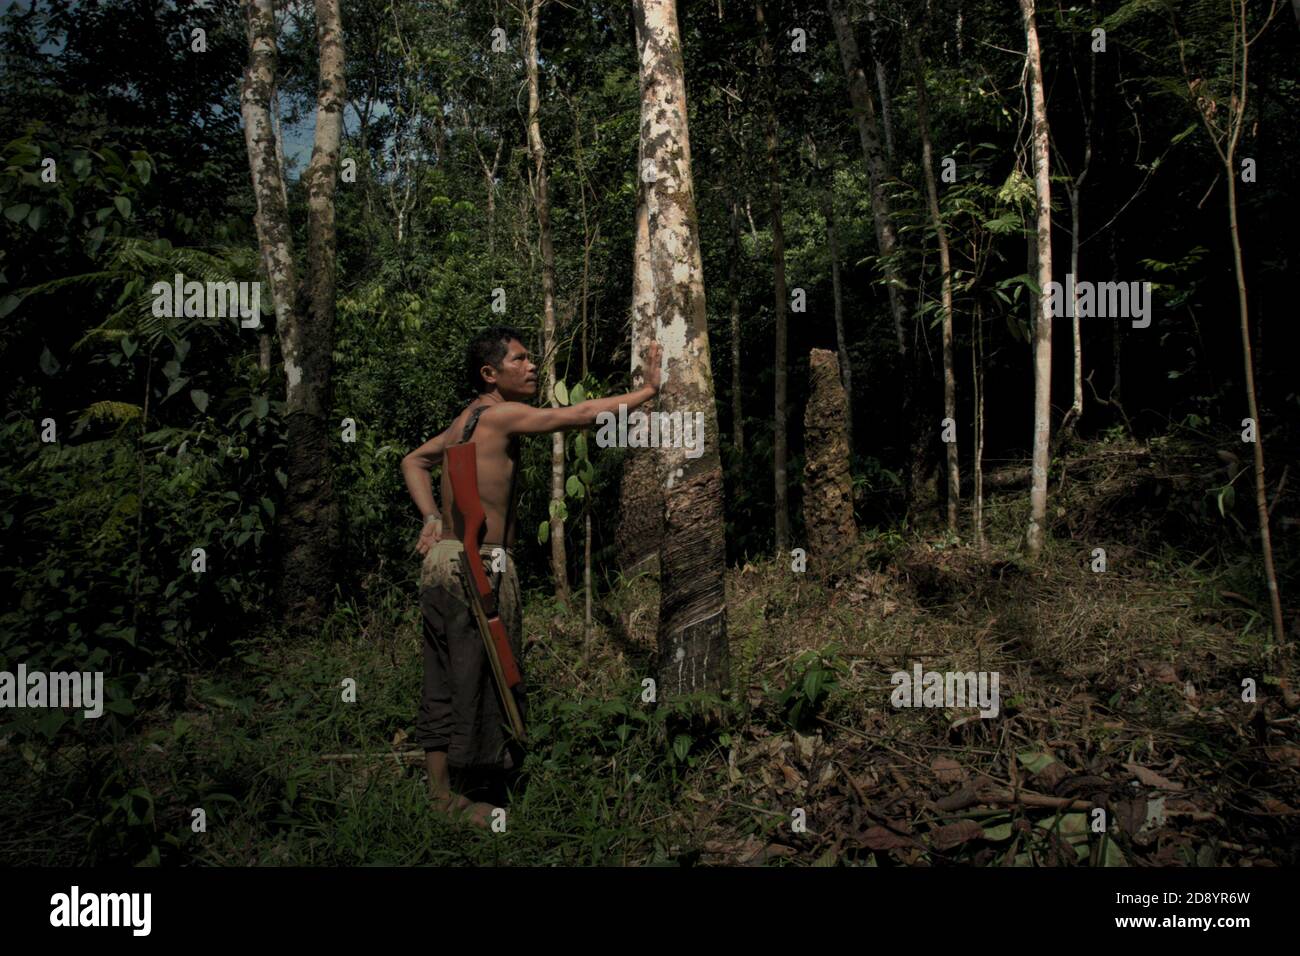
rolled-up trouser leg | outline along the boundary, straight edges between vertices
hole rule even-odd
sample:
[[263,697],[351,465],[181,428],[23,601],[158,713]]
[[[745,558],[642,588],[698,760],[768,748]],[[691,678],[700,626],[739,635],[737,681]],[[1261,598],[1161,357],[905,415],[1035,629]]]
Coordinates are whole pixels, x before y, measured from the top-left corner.
[[[422,570],[420,601],[423,621],[424,683],[415,741],[427,750],[446,748],[450,767],[508,770],[517,766],[522,752],[515,746],[497,694],[491,668],[473,612],[458,541],[442,541],[432,548]],[[522,669],[522,610],[517,575],[508,554],[504,571],[492,571],[492,549],[483,549],[483,556],[515,656]],[[520,688],[513,693],[522,714],[526,714],[526,697]]]

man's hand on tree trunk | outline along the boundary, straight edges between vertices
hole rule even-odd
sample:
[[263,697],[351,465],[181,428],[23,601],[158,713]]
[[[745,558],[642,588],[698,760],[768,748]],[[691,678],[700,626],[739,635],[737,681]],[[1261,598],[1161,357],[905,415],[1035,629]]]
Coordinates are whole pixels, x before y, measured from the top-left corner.
[[662,372],[661,366],[662,352],[662,346],[656,341],[649,344],[646,348],[643,358],[642,366],[645,385],[652,388],[657,394],[660,389]]

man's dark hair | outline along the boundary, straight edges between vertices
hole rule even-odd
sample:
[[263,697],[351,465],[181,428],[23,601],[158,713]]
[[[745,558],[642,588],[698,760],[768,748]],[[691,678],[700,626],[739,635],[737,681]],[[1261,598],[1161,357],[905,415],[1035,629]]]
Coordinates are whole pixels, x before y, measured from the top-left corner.
[[475,336],[467,346],[465,363],[465,369],[468,383],[474,393],[481,394],[488,390],[488,384],[481,374],[481,369],[485,364],[499,369],[505,357],[509,341],[516,340],[523,341],[523,334],[513,327],[501,325],[489,327]]

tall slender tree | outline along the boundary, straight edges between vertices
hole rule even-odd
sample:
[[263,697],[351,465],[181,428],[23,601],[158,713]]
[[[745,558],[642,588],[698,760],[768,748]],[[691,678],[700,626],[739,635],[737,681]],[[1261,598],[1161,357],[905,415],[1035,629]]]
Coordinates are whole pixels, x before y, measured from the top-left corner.
[[[540,127],[540,88],[538,62],[538,35],[540,14],[546,0],[529,0],[525,18],[524,41],[528,91],[527,133],[534,170],[533,182],[534,198],[538,227],[542,274],[543,312],[543,371],[544,393],[550,405],[557,408],[560,403],[556,394],[558,341],[555,302],[555,255],[552,236],[548,164]],[[549,536],[556,597],[567,603],[569,596],[569,588],[565,539],[565,441],[563,433],[555,432],[552,436],[550,514]]]
[[1027,49],[1027,70],[1031,93],[1032,133],[1032,149],[1036,206],[1035,242],[1036,280],[1039,286],[1033,336],[1034,384],[1033,444],[1031,466],[1031,511],[1026,538],[1029,555],[1036,559],[1041,551],[1045,526],[1050,442],[1052,315],[1050,288],[1052,269],[1049,130],[1046,108],[1041,56],[1035,18],[1035,0],[1019,0],[1023,18]]
[[334,318],[335,248],[334,196],[338,173],[345,87],[343,34],[338,0],[315,0],[319,71],[313,154],[304,178],[308,199],[307,279],[305,285],[305,309],[300,301],[291,227],[270,108],[277,81],[277,54],[273,0],[246,0],[250,56],[241,87],[241,110],[256,206],[255,227],[272,294],[285,372],[285,413],[287,428],[287,504],[282,518],[284,597],[289,622],[294,628],[311,629],[322,619],[329,605],[332,569],[338,546],[338,518],[331,473],[331,379]]
[[1269,596],[1275,640],[1283,641],[1285,632],[1270,533],[1263,444],[1263,430],[1257,398],[1252,351],[1246,279],[1237,204],[1237,152],[1246,124],[1249,83],[1249,56],[1251,48],[1271,23],[1278,10],[1277,0],[1271,2],[1263,23],[1252,36],[1248,19],[1249,6],[1246,0],[1229,0],[1231,35],[1230,55],[1231,62],[1226,91],[1220,84],[1199,75],[1189,66],[1185,41],[1178,37],[1178,50],[1188,94],[1223,166],[1227,189],[1227,210],[1236,281],[1247,407],[1254,429],[1253,451],[1256,503],[1266,584]]
[[767,90],[765,143],[768,163],[769,202],[771,221],[775,332],[773,473],[775,490],[774,514],[775,532],[775,549],[778,556],[786,554],[789,549],[788,456],[787,422],[788,416],[788,356],[787,301],[784,228],[782,206],[778,127],[776,112],[776,83],[774,77],[775,63],[766,23],[763,3],[759,0],[755,5],[757,23],[760,33],[760,48]]
[[642,84],[641,141],[648,219],[656,337],[664,349],[665,375],[659,398],[660,413],[704,416],[703,453],[689,458],[685,447],[660,447],[660,474],[664,491],[664,532],[660,551],[659,692],[671,696],[698,691],[716,691],[727,683],[729,668],[724,581],[725,561],[722,470],[717,440],[717,418],[711,370],[699,232],[692,173],[682,46],[674,0],[635,0],[634,15]]
[[[953,298],[951,261],[947,230],[941,215],[933,166],[933,154],[926,87],[925,64],[917,38],[913,32],[910,42],[916,74],[917,118],[922,147],[922,170],[926,185],[927,207],[932,226],[936,233],[941,277],[942,351],[944,393],[944,416],[956,426],[956,392],[953,335]],[[960,495],[960,473],[957,441],[945,442],[947,461],[947,524],[949,532],[956,534],[958,530],[958,507]]]

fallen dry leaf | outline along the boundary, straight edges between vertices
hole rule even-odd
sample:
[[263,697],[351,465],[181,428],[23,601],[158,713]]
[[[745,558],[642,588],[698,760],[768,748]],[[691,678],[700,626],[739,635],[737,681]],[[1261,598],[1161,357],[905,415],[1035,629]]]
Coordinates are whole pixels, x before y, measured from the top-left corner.
[[1164,790],[1179,791],[1183,790],[1183,785],[1169,780],[1159,774],[1130,761],[1125,765],[1137,778],[1144,785]]
[[869,828],[861,834],[860,844],[869,849],[879,851],[908,848],[914,846],[915,842],[911,837],[896,833],[886,827],[877,825]]
[[1264,748],[1266,756],[1274,762],[1293,767],[1300,767],[1300,748],[1290,745],[1282,745]]
[[952,824],[941,826],[930,832],[930,839],[933,846],[940,850],[947,850],[959,845],[983,836],[983,830],[981,826],[972,820],[962,820]]
[[931,769],[935,774],[938,782],[945,785],[960,782],[965,775],[963,770],[958,762],[948,757],[936,757],[931,764]]

